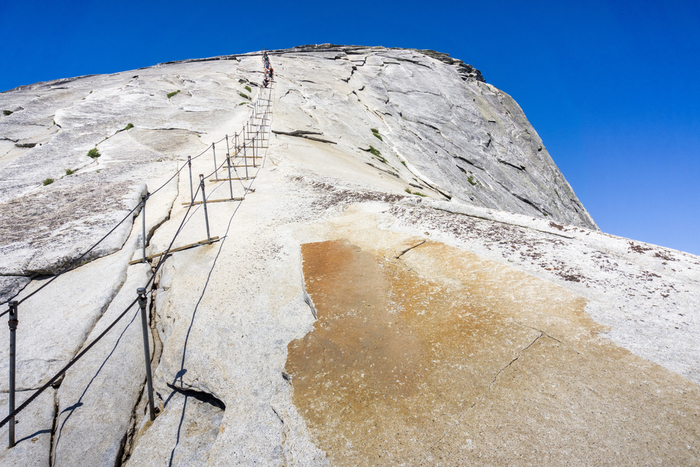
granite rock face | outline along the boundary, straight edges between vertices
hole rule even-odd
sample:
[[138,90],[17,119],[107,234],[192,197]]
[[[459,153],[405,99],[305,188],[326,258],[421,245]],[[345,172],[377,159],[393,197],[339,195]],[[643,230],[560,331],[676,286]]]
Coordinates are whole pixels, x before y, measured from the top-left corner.
[[[19,305],[18,378],[20,402],[96,338],[136,297],[136,288],[148,284],[149,342],[157,418],[149,420],[140,322],[135,308],[19,418],[19,444],[0,452],[0,465],[311,465],[559,465],[576,461],[582,465],[695,464],[699,463],[700,259],[692,255],[601,233],[585,211],[514,100],[488,83],[474,67],[435,51],[323,44],[269,52],[276,79],[272,90],[260,87],[263,76],[260,53],[175,62],[127,72],[40,83],[0,94],[0,107],[13,112],[0,117],[0,300],[24,299],[62,269],[125,218],[125,222],[77,266]],[[208,208],[189,204],[203,173]],[[7,375],[7,330],[0,335],[0,369]],[[230,182],[227,168],[213,174],[228,152],[234,155]],[[198,246],[171,253],[154,276],[155,268],[169,245],[176,247]],[[246,160],[232,148],[235,140],[246,141]],[[0,402],[6,405],[7,381],[0,378]],[[146,192],[152,193],[144,213],[137,205]],[[149,263],[128,264],[141,259],[144,239]],[[101,153],[95,160],[86,155],[93,147]]]
[[292,121],[284,122],[297,127],[289,129],[321,132],[324,136],[349,150],[374,148],[376,153],[371,163],[410,184],[470,204],[544,218],[595,229],[595,224],[551,159],[541,140],[515,101],[504,92],[484,82],[479,71],[464,72],[467,66],[444,55],[425,51],[329,47],[313,53],[291,50],[279,55],[276,67],[282,73],[277,85],[281,104],[298,113]]
[[[4,144],[0,149],[0,250],[2,254],[0,275],[54,274],[69,264],[107,233],[137,205],[146,189],[145,182],[174,174],[176,161],[200,153],[210,144],[202,142],[201,135],[247,112],[237,91],[244,88],[238,81],[250,77],[245,71],[235,76],[227,69],[199,70],[197,64],[191,64],[192,75],[165,74],[157,67],[105,76],[93,76],[36,84],[0,94],[0,108],[16,109],[11,115],[0,118],[0,139]],[[85,259],[89,260],[120,250],[129,234],[132,225],[129,220]],[[100,157],[90,158],[87,152],[96,148]],[[151,192],[160,186],[150,183]],[[178,90],[182,91],[171,97],[167,95]]]

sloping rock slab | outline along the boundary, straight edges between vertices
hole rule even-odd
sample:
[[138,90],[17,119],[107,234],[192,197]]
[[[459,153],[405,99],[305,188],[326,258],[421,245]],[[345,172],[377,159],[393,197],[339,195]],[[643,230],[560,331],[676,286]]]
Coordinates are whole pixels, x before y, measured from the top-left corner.
[[333,465],[430,465],[512,464],[565,465],[575,458],[583,465],[694,464],[699,461],[700,390],[698,386],[597,336],[602,329],[584,313],[585,300],[569,291],[506,266],[439,243],[424,242],[398,255],[389,251],[376,256],[342,239],[302,245],[305,285],[320,318],[311,333],[290,343],[287,369],[293,381],[295,405]]
[[[17,389],[37,388],[46,382],[77,353],[95,324],[118,291],[126,277],[127,259],[126,254],[115,254],[92,262],[59,277],[55,281],[20,305],[18,311],[19,324],[17,330]],[[9,333],[4,331],[0,336],[0,373],[8,375]],[[40,287],[47,279],[33,281],[17,298],[25,297]],[[0,391],[8,391],[8,381],[3,378],[0,382]]]
[[172,392],[162,413],[138,441],[130,458],[125,465],[129,467],[140,466],[154,467],[159,466],[185,466],[192,467],[206,465],[209,457],[208,452],[216,439],[223,417],[224,411],[210,404],[200,401],[194,397],[183,395],[177,392]]
[[[43,393],[16,417],[15,435],[16,446],[11,449],[7,447],[9,429],[7,424],[0,431],[0,465],[16,467],[32,467],[42,465],[50,465],[50,454],[51,436],[55,415],[55,408],[54,403],[55,389],[49,388]],[[5,418],[8,414],[8,394],[3,392],[0,396],[0,417]],[[16,393],[16,408],[35,392],[33,391],[23,391]]]
[[[131,182],[102,183],[95,181],[82,184],[49,186],[44,190],[0,204],[0,236],[3,240],[0,246],[0,275],[56,274],[74,261],[123,219],[128,212],[140,202],[140,195],[145,192],[145,186],[135,185]],[[115,252],[122,247],[131,229],[131,218],[127,220],[84,259],[89,260]]]
[[[59,415],[54,445],[54,465],[70,465],[113,466],[119,463],[122,447],[131,419],[132,410],[136,405],[145,381],[145,366],[140,311],[136,303],[122,320],[74,366],[69,370],[58,392]],[[91,333],[85,345],[90,343],[129,306],[136,297],[136,289],[145,285],[150,274],[150,265],[138,264],[129,268],[127,281]],[[149,347],[153,352],[152,342]]]

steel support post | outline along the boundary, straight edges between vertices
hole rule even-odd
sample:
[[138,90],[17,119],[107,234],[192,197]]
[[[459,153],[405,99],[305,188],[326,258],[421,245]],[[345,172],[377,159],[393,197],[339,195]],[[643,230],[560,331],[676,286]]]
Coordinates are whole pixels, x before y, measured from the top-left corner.
[[[8,322],[10,333],[9,374],[9,414],[13,413],[15,409],[15,372],[16,350],[16,331],[18,324],[18,301],[11,301],[9,304],[10,310]],[[15,446],[15,417],[13,416],[9,421],[9,440],[8,447],[11,448]]]
[[146,205],[147,195],[142,195],[141,201],[142,207],[141,205],[142,227],[142,262],[145,263],[147,262],[146,253],[146,222],[145,217],[146,213],[145,209]]
[[244,140],[243,144],[244,160],[244,164],[246,175],[246,180],[248,180],[248,169],[247,160],[246,145]]
[[193,185],[192,176],[192,169],[191,156],[188,156],[188,161],[189,173],[190,183],[191,199],[191,203],[195,202],[194,201]]
[[212,143],[213,156],[215,173],[215,178],[218,183],[218,167],[216,162],[215,147],[215,143]]
[[208,241],[209,240],[211,239],[209,226],[206,199],[204,179],[203,173],[199,175],[200,179],[200,187],[202,194],[204,212],[206,227]]
[[149,401],[149,412],[151,421],[155,420],[155,414],[152,379],[151,371],[150,350],[148,336],[149,329],[147,320],[146,309],[147,301],[145,288],[138,288],[137,291],[141,317],[145,361],[147,386]]
[[253,148],[253,166],[255,169],[256,165],[256,145],[255,138],[254,136],[252,140]]
[[227,155],[228,177],[230,189],[230,195],[232,201],[233,199],[232,181],[231,174],[231,166],[230,155],[227,154]]

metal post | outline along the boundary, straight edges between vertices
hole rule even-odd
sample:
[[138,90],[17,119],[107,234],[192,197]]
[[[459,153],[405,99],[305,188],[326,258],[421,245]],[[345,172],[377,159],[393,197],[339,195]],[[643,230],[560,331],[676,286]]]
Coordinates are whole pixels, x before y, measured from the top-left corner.
[[189,175],[190,179],[191,202],[192,204],[194,201],[193,187],[192,176],[192,171],[191,156],[188,156]]
[[227,155],[228,177],[230,189],[230,192],[231,200],[233,200],[232,179],[231,176],[231,166],[230,155],[227,154]]
[[208,240],[210,240],[211,239],[209,227],[207,208],[205,191],[204,178],[203,174],[200,174],[200,186],[202,193],[203,204],[204,210],[205,219],[207,235]]
[[252,140],[253,146],[253,166],[255,169],[256,165],[256,150],[255,152],[256,146],[255,142],[255,138],[254,136]]
[[155,415],[151,369],[150,352],[148,337],[149,328],[148,327],[146,312],[146,307],[147,301],[145,288],[138,288],[137,291],[138,297],[138,301],[140,308],[144,349],[146,372],[147,386],[149,401],[149,407],[150,419],[151,421],[155,420]]
[[[16,331],[18,324],[18,301],[11,301],[9,304],[10,310],[8,322],[10,333],[10,350],[9,373],[9,414],[13,413],[15,409],[15,371],[16,349]],[[15,417],[13,416],[9,422],[9,442],[8,447],[11,448],[15,446]]]
[[147,195],[142,195],[141,201],[142,207],[141,211],[142,219],[142,262],[145,263],[147,262],[146,253],[146,224],[145,217],[146,213],[145,209],[146,205]]
[[226,140],[227,156],[231,155],[230,154],[229,142],[228,135],[226,135]]
[[215,176],[216,181],[218,182],[218,167],[216,162],[215,147],[215,143],[212,143],[213,155],[214,160]]
[[244,160],[244,164],[246,175],[246,180],[248,180],[248,169],[247,160],[246,145],[244,140],[243,144]]

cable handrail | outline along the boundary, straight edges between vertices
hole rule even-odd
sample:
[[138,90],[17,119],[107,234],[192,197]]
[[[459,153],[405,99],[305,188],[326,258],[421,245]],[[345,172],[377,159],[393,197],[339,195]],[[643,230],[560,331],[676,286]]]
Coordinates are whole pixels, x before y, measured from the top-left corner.
[[[215,148],[215,145],[227,139],[227,148],[228,146],[228,134],[222,138],[210,144],[206,149],[199,154],[190,158],[165,182],[152,193],[148,193],[142,198],[142,202],[130,210],[124,218],[99,240],[80,256],[59,272],[39,288],[18,301],[10,301],[8,310],[0,314],[0,318],[14,309],[16,311],[18,306],[45,288],[62,275],[71,270],[110,235],[131,216],[140,208],[145,208],[145,204],[146,200],[157,193],[178,176],[185,167],[191,164],[191,160],[198,158],[205,154],[211,148]],[[106,335],[129,311],[140,299],[152,293],[152,289],[144,293],[139,289],[140,296],[130,303],[117,318],[91,342],[84,348],[51,378],[18,407],[10,412],[0,423],[0,429],[24,409],[49,387],[53,385],[56,381]],[[148,280],[143,290],[148,289],[152,284],[158,272],[171,253],[175,241],[182,232],[184,227],[191,218],[190,213],[195,204],[194,200],[204,185],[204,178],[202,174],[200,184],[197,189],[192,195],[190,202],[180,224],[168,246],[167,250],[161,255]],[[257,103],[262,96],[262,92],[258,94],[251,118],[246,122],[243,132],[246,126],[253,126],[258,127],[256,130],[256,136],[260,134],[260,127],[264,128],[262,140],[265,141],[265,133],[267,134],[268,143],[271,135],[272,118],[266,123],[268,114],[271,114],[272,86],[270,87],[267,102],[264,108],[262,122],[256,125],[253,121],[257,117],[258,107]],[[267,156],[267,150],[268,144],[264,153],[263,160],[251,181],[250,185],[247,187],[241,182],[244,189],[243,200],[251,190],[255,179],[260,171],[263,167]],[[210,173],[207,178],[219,171],[226,164],[230,164],[231,154],[227,150],[227,158]],[[11,443],[10,447],[14,446],[14,429],[11,429],[10,434]],[[266,68],[266,80],[271,72],[268,70],[269,64],[269,59],[265,62]],[[14,374],[11,377],[11,394],[14,394]],[[234,160],[240,152],[239,146],[235,145]],[[206,201],[208,197],[205,195],[203,204],[206,212]],[[213,192],[222,185],[210,191],[209,196],[211,198]],[[244,133],[243,142],[244,147],[246,143],[246,136]],[[235,165],[233,165],[234,172],[238,175]],[[147,340],[145,340],[144,347],[147,348]],[[252,137],[251,142],[255,141],[256,137]],[[140,213],[145,217],[145,210]],[[145,305],[141,304],[142,312]],[[268,127],[266,132],[265,132],[264,127]],[[196,212],[198,208],[196,208],[192,215]],[[147,359],[146,365],[150,364]],[[10,401],[14,400],[12,395]],[[270,83],[275,82],[270,79]],[[11,332],[15,331],[11,327]],[[144,249],[145,247],[145,237],[144,240]],[[237,212],[237,208],[233,215]],[[148,372],[150,377],[150,369]]]
[[[65,273],[71,271],[75,265],[85,258],[85,256],[97,247],[101,243],[123,223],[132,214],[140,208],[142,204],[138,204],[131,209],[123,219],[79,257],[74,260],[67,266],[54,275],[49,281],[33,292],[19,301],[18,305],[22,303],[46,287],[56,279]],[[187,167],[188,162],[185,162],[168,180],[151,193],[147,193],[147,199],[159,192]],[[225,140],[227,136],[207,146],[205,150],[189,160],[194,160],[207,153],[212,146]],[[223,162],[218,168],[209,174],[207,178],[217,172],[223,166]],[[0,314],[1,317],[10,312],[9,308]],[[239,147],[233,155],[233,158],[241,152]]]

